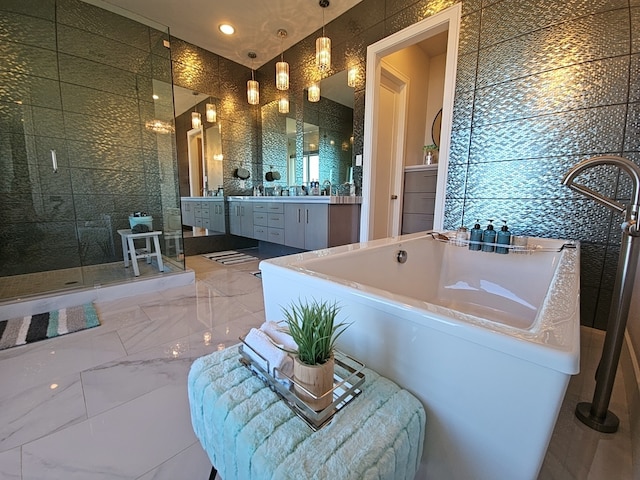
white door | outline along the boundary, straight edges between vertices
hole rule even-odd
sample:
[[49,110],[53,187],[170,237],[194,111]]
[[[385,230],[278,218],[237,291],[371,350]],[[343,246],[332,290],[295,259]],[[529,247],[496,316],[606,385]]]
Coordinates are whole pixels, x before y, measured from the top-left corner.
[[370,239],[379,239],[400,234],[401,202],[401,173],[403,164],[406,108],[406,83],[391,72],[388,67],[383,66],[380,85],[376,148],[375,171],[372,200],[374,208]]
[[[380,147],[378,137],[384,133],[378,126],[383,73],[383,58],[408,46],[417,44],[430,37],[448,30],[442,114],[442,120],[434,217],[434,229],[441,229],[444,221],[444,206],[449,156],[449,147],[451,131],[456,72],[456,64],[458,53],[458,40],[462,7],[459,3],[383,39],[367,48],[366,86],[365,90],[364,143],[361,161],[362,169],[362,198],[360,232],[360,241],[364,242],[374,238],[374,230],[378,236],[377,211],[382,200],[378,200],[377,185],[384,175],[383,171],[388,166],[381,166],[379,173],[377,164],[381,157],[376,150]],[[402,182],[400,173],[393,181]],[[401,183],[395,189],[396,193],[401,191]],[[401,201],[399,197],[396,201],[401,209]],[[389,211],[384,214],[390,219]],[[360,159],[356,158],[356,166]],[[401,168],[403,162],[398,162]],[[399,229],[400,218],[397,223]]]

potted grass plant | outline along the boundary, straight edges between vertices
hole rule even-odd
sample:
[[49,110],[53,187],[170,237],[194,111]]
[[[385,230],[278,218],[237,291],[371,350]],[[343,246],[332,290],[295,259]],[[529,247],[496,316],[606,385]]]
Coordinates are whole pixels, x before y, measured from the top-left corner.
[[[334,349],[336,340],[350,325],[343,322],[336,324],[336,317],[341,309],[336,302],[320,301],[313,300],[304,302],[300,300],[291,304],[288,309],[283,309],[284,316],[291,336],[298,346],[298,350],[294,360],[294,390],[297,396],[315,411],[321,411],[328,407],[333,401],[332,393],[334,372]],[[301,386],[313,395],[310,395],[298,386]]]

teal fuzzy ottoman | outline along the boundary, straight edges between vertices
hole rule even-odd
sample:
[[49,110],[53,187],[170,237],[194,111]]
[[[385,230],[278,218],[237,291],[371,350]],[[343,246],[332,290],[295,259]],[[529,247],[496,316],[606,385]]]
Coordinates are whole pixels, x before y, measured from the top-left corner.
[[215,477],[216,468],[223,480],[294,479],[338,480],[363,479],[413,480],[419,467],[423,448],[426,416],[422,405],[415,397],[392,382],[365,368],[366,379],[361,388],[363,392],[336,414],[331,423],[315,432],[301,419],[293,413],[279,397],[239,362],[240,355],[236,346],[197,359],[192,365],[188,378],[188,392],[193,429],[213,466],[211,478]]

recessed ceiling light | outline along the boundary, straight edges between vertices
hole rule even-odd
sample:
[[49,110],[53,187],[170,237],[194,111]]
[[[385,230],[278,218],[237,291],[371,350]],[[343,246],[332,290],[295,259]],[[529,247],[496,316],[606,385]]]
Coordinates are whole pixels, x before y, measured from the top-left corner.
[[227,35],[231,35],[235,32],[235,28],[230,24],[224,23],[219,25],[219,29],[223,34]]
[[158,100],[159,98],[160,97],[156,94],[153,94],[152,97],[154,100]]

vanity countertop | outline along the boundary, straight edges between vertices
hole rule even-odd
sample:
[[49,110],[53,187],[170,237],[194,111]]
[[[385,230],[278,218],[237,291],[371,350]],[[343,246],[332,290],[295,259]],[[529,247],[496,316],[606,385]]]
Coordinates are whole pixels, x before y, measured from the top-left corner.
[[226,196],[228,201],[268,202],[304,203],[345,204],[362,204],[362,196],[309,196],[288,196]]
[[183,201],[201,201],[220,202],[224,201],[225,197],[223,196],[204,196],[202,197],[181,197],[182,202]]
[[418,165],[414,165],[406,166],[404,168],[405,171],[420,171],[433,170],[437,170],[438,168],[438,164],[433,164],[427,165],[422,164]]

